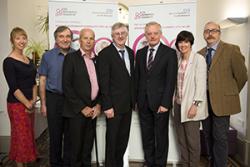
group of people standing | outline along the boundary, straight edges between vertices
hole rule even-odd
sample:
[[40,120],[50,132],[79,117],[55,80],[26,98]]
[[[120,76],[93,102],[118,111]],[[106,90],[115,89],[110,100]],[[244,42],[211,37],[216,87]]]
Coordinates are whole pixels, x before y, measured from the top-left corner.
[[[91,167],[91,156],[96,126],[96,119],[102,111],[106,117],[106,138],[105,167],[123,167],[123,157],[128,144],[132,113],[132,109],[138,109],[145,162],[142,166],[149,167],[166,167],[169,142],[168,137],[169,117],[172,113],[174,120],[180,154],[180,162],[183,167],[198,167],[200,159],[200,120],[206,137],[210,167],[227,167],[228,142],[227,135],[229,128],[229,121],[230,115],[240,112],[239,94],[247,79],[247,71],[243,57],[238,46],[226,43],[220,40],[221,31],[219,25],[214,22],[209,22],[205,25],[203,35],[208,45],[196,54],[192,49],[194,38],[190,31],[181,31],[177,36],[175,45],[176,51],[160,42],[162,34],[161,24],[154,22],[150,22],[145,25],[144,32],[148,45],[134,53],[129,47],[125,45],[128,37],[128,28],[125,24],[117,22],[113,25],[111,30],[112,42],[109,46],[103,49],[96,56],[93,50],[95,43],[95,32],[88,28],[81,29],[79,39],[80,49],[75,50],[70,47],[73,33],[67,26],[59,26],[54,33],[56,47],[44,53],[38,70],[40,83],[41,113],[47,117],[50,141],[49,158],[51,167]],[[37,154],[35,146],[33,128],[34,116],[33,112],[37,94],[37,88],[35,80],[36,70],[31,60],[24,55],[23,51],[27,43],[27,34],[22,28],[13,28],[10,37],[13,49],[3,63],[4,73],[10,89],[7,98],[9,115],[11,124],[11,138],[10,159],[17,162],[18,167],[23,167],[26,162],[35,161]]]

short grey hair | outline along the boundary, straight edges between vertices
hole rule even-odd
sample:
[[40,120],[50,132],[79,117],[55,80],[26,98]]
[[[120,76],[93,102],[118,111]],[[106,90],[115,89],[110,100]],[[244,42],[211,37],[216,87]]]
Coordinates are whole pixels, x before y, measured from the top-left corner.
[[155,21],[150,21],[152,22],[148,22],[145,26],[144,30],[146,33],[146,29],[150,26],[156,25],[160,27],[160,31],[162,34],[162,29],[161,25],[157,22]]
[[120,22],[116,22],[118,23],[113,24],[111,29],[113,34],[113,30],[114,31],[119,28],[124,27],[127,29],[128,32],[128,25],[125,24]]

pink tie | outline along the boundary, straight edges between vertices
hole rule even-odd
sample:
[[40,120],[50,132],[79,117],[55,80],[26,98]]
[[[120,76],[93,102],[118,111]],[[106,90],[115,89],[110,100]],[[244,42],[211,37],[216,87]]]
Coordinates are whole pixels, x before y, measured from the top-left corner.
[[91,86],[91,100],[95,100],[95,99],[97,96],[99,90],[99,86],[98,85],[96,72],[95,67],[93,60],[87,57],[88,56],[83,56],[86,64],[88,73],[89,75]]

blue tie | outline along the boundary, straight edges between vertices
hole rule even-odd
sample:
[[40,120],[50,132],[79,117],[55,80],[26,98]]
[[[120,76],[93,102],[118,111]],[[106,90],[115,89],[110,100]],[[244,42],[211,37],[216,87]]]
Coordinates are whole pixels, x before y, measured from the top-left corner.
[[208,69],[209,69],[212,61],[212,51],[215,49],[211,48],[208,48],[206,57],[206,61]]

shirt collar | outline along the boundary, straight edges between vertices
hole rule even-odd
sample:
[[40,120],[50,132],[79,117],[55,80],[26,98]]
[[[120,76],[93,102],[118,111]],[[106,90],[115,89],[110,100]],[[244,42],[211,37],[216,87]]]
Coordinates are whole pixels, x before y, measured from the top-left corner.
[[[61,51],[61,49],[57,47],[54,48],[57,55],[64,55]],[[70,48],[68,52],[69,53],[73,52],[75,50],[72,48]]]
[[217,42],[213,45],[210,47],[207,46],[207,49],[212,48],[215,52],[217,48],[220,41],[219,41]]
[[[95,57],[95,56],[94,52],[91,52],[90,59],[94,59]],[[80,48],[81,54],[83,56],[87,54],[85,53],[83,49]],[[88,58],[89,58],[90,57],[88,57]],[[87,56],[86,56],[86,57],[87,57]]]
[[154,51],[158,51],[157,50],[160,44],[160,41],[158,44],[153,47],[149,46],[148,47],[148,52],[151,48],[154,49]]
[[117,50],[117,51],[122,50],[126,51],[126,47],[124,45],[124,48],[118,48],[114,42],[112,44],[114,45]]

